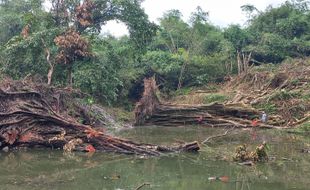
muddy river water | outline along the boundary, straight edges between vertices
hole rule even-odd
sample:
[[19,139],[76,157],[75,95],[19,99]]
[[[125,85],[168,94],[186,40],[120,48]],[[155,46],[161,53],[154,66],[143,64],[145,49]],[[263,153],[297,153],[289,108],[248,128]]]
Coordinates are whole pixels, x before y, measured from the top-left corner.
[[[197,154],[181,153],[161,157],[147,158],[139,156],[134,156],[100,153],[90,155],[83,153],[66,154],[58,150],[28,150],[6,153],[0,152],[0,190],[135,190],[144,183],[150,184],[141,187],[140,190],[250,190],[310,190],[310,154],[301,152],[304,147],[309,147],[310,137],[292,134],[283,131],[267,130],[256,131],[250,130],[236,130],[231,135],[213,139],[207,146],[203,146],[201,152]],[[146,143],[167,144],[183,141],[203,140],[212,135],[224,133],[226,129],[212,129],[193,126],[173,128],[161,127],[144,127],[117,131],[115,135]],[[269,163],[259,163],[254,166],[241,166],[231,160],[237,145],[247,143],[252,150],[263,141],[267,141],[270,146],[269,155],[270,159]],[[220,180],[209,180],[210,177],[224,177],[229,180],[224,182]]]

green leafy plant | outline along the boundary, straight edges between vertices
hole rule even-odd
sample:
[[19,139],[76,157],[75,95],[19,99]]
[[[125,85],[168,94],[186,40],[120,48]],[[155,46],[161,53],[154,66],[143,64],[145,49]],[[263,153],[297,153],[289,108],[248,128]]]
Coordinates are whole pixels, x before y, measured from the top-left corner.
[[256,105],[255,108],[261,110],[262,110],[269,114],[273,114],[276,113],[277,109],[277,106],[275,104],[269,103],[263,103]]

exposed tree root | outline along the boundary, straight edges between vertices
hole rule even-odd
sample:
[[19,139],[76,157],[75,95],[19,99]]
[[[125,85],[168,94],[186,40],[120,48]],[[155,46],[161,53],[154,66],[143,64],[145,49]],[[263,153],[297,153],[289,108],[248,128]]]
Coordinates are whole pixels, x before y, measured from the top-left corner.
[[[197,124],[212,127],[252,127],[252,120],[255,118],[259,118],[261,113],[253,109],[236,104],[227,105],[221,104],[216,103],[208,105],[184,105],[178,104],[160,103],[157,98],[155,93],[156,87],[155,79],[151,78],[152,79],[145,80],[145,89],[142,100],[137,104],[135,112],[136,114],[136,125],[153,125],[170,126],[193,125]],[[263,123],[258,123],[258,127],[267,128],[273,128],[277,126],[270,125]],[[148,106],[152,104],[152,107]]]
[[45,86],[27,86],[21,87],[20,82],[11,82],[5,84],[1,84],[0,95],[0,148],[7,147],[13,148],[16,147],[45,147],[65,149],[67,151],[87,151],[92,152],[96,151],[113,152],[128,154],[141,154],[154,156],[158,156],[163,153],[179,151],[198,151],[199,147],[197,142],[171,147],[160,146],[149,144],[143,144],[137,143],[124,139],[114,137],[105,133],[103,127],[94,129],[92,126],[77,122],[77,119],[67,114],[66,106],[60,106],[59,98],[54,99],[52,98],[55,94],[56,90]]

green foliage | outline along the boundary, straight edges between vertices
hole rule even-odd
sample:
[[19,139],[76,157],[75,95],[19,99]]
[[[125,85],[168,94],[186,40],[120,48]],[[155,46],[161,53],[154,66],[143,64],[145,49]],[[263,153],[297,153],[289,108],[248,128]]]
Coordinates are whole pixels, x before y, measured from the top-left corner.
[[102,27],[107,21],[112,20],[119,20],[123,22],[127,25],[130,35],[130,42],[139,53],[145,53],[147,45],[152,41],[152,37],[156,34],[157,29],[157,25],[149,21],[147,15],[141,7],[141,1],[139,0],[93,0],[95,6],[92,13],[93,15],[93,23],[90,28],[95,28],[99,33]]
[[254,71],[259,72],[266,72],[275,73],[276,69],[277,71],[279,66],[278,64],[272,64],[268,63],[270,64],[265,64],[258,67],[254,67],[254,69],[253,67]]
[[299,92],[292,92],[284,90],[279,90],[281,91],[278,91],[270,96],[269,100],[272,101],[276,101],[278,100],[283,101],[288,100],[293,98],[297,98],[301,97],[301,93]]
[[310,93],[308,92],[302,96],[302,99],[308,101],[310,100]]
[[90,60],[83,61],[78,64],[74,69],[75,71],[73,76],[75,81],[74,85],[79,88],[83,91],[88,93],[92,95],[101,101],[101,102],[109,104],[116,100],[117,97],[118,87],[122,85],[117,72],[119,69],[119,61],[118,56],[115,52],[113,48],[108,42],[98,39],[94,39],[93,42],[93,50],[92,50],[95,55],[95,57]]
[[[169,92],[177,89],[180,83],[184,89],[177,92],[187,93],[190,88],[196,86],[204,86],[210,82],[222,82],[224,77],[236,73],[236,56],[238,51],[244,53],[252,53],[252,60],[254,64],[269,63],[278,63],[286,59],[308,56],[310,55],[310,13],[308,1],[298,0],[291,0],[287,1],[277,8],[270,7],[263,11],[257,10],[253,5],[245,5],[240,8],[247,14],[248,20],[245,26],[231,25],[224,29],[217,27],[209,22],[207,13],[199,7],[192,13],[189,23],[183,20],[181,12],[177,10],[168,10],[160,20],[159,26],[149,21],[147,15],[141,7],[141,0],[92,0],[93,4],[86,15],[90,17],[91,23],[83,25],[76,19],[77,6],[82,6],[85,1],[74,0],[66,1],[60,1],[52,0],[52,11],[44,10],[42,0],[8,0],[0,2],[0,76],[7,75],[15,79],[23,78],[29,74],[38,75],[45,81],[49,66],[47,59],[46,48],[51,52],[50,61],[55,64],[55,58],[59,50],[53,40],[70,27],[74,27],[81,35],[89,40],[92,56],[86,59],[79,60],[73,59],[74,63],[73,74],[74,86],[106,103],[122,104],[132,110],[132,101],[136,101],[141,96],[143,78],[155,75],[160,89]],[[101,28],[110,20],[117,20],[127,24],[130,36],[117,39],[110,36],[100,37]],[[66,75],[64,71],[66,67],[56,63],[54,70],[53,84],[61,86],[65,84]],[[294,93],[281,91],[271,97],[272,100],[286,100],[300,95]],[[205,99],[207,103],[214,101],[224,102],[226,98],[215,94]],[[265,104],[260,107],[269,112],[276,112],[274,104]],[[277,66],[269,64],[259,68],[263,71],[274,70]],[[27,29],[29,27],[25,35],[21,35],[23,29]]]
[[179,88],[176,92],[175,90],[174,96],[187,95],[189,95],[192,91],[194,89],[190,88],[184,88],[180,89]]
[[135,121],[134,120],[134,115],[132,111],[131,110],[127,111],[121,108],[117,107],[113,107],[108,108],[107,112],[113,115],[114,116],[116,121],[121,122],[127,123]]
[[[48,69],[48,65],[46,62],[45,52],[41,50],[45,48],[42,43],[42,40],[46,41],[46,43],[50,44],[54,43],[50,40],[58,35],[62,30],[61,28],[56,28],[52,29],[46,30],[30,34],[30,36],[25,39],[21,37],[17,36],[13,38],[5,44],[2,54],[6,58],[3,62],[2,68],[3,72],[9,76],[13,77],[15,79],[19,79],[29,74],[38,74],[42,76],[46,75]],[[53,54],[56,52],[56,48],[52,48],[51,50]]]
[[268,103],[261,103],[255,106],[255,108],[260,110],[264,111],[269,114],[275,114],[277,111],[277,106],[275,104],[267,102]]
[[310,121],[308,121],[304,123],[297,129],[303,132],[308,132],[309,134],[310,130]]
[[[30,74],[40,76],[45,81],[50,64],[47,60],[47,56],[46,49],[51,53],[49,57],[51,64],[54,64],[54,72],[53,85],[64,85],[66,77],[64,73],[65,67],[56,63],[57,48],[53,40],[65,31],[71,26],[83,34],[83,36],[90,39],[94,56],[88,59],[80,60],[72,58],[74,62],[73,74],[75,86],[80,88],[85,92],[89,93],[101,100],[101,102],[110,103],[115,102],[117,98],[128,94],[128,89],[124,90],[125,89],[123,85],[131,84],[132,80],[136,80],[143,72],[137,69],[137,62],[145,51],[147,46],[151,41],[157,30],[157,26],[149,21],[147,16],[144,12],[140,5],[142,1],[136,0],[115,0],[111,1],[105,0],[92,0],[94,5],[89,13],[93,22],[88,25],[82,26],[75,16],[78,6],[82,6],[85,1],[60,1],[52,0],[52,11],[43,10],[43,0],[7,0],[0,3],[0,57],[5,59],[0,59],[1,72],[15,79],[20,79]],[[108,39],[106,40],[98,38],[101,27],[109,20],[119,20],[123,22],[128,26],[130,37],[124,40]],[[22,31],[26,26],[30,28],[25,31],[25,35],[20,35]],[[125,87],[130,89],[130,85]]]
[[236,52],[237,51],[242,51],[244,47],[250,43],[251,36],[250,36],[249,32],[243,29],[238,25],[230,25],[229,27],[224,30],[224,35],[227,40],[231,42]]
[[283,60],[287,57],[299,57],[303,55],[310,55],[309,41],[310,24],[309,20],[310,14],[307,4],[307,1],[287,1],[278,8],[269,7],[265,12],[261,12],[252,19],[248,28],[250,33],[255,37],[252,41],[250,46],[247,50],[253,52],[256,60],[263,62],[279,62]]
[[161,27],[159,33],[158,38],[156,38],[156,47],[154,48],[157,48],[161,50],[169,50],[170,53],[176,53],[178,50],[178,48],[187,48],[188,44],[188,38],[183,38],[186,36],[188,37],[190,33],[189,27],[190,26],[181,19],[182,15],[179,10],[171,10],[164,14],[164,15],[160,20],[160,25]]
[[227,99],[228,101],[228,97],[222,94],[209,94],[207,95],[206,95],[204,99],[204,103],[206,104],[215,103],[213,102],[222,103],[226,101]]

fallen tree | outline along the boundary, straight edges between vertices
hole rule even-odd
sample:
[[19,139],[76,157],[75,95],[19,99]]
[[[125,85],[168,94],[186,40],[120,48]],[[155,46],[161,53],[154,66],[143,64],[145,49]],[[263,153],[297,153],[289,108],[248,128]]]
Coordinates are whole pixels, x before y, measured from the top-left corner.
[[[144,87],[145,87],[142,99],[137,104],[135,108],[135,125],[151,125],[172,126],[193,125],[197,124],[212,127],[251,127],[253,119],[259,118],[261,113],[251,108],[242,106],[242,104],[227,104],[227,105],[216,103],[208,105],[191,105],[179,104],[163,103],[159,101],[156,95],[156,83],[154,78],[144,79]],[[263,123],[258,123],[257,126],[264,128],[273,128],[277,126],[270,125]]]
[[45,147],[59,149],[63,149],[66,151],[87,151],[92,152],[96,151],[111,152],[130,154],[140,154],[158,156],[163,153],[179,151],[199,151],[198,143],[196,142],[170,147],[147,144],[136,143],[128,140],[119,138],[106,134],[103,126],[92,127],[89,122],[92,118],[86,118],[85,109],[80,109],[78,104],[69,105],[75,103],[72,96],[79,96],[78,93],[70,89],[65,89],[55,88],[45,85],[32,83],[28,81],[21,81],[3,80],[0,85],[0,148],[37,147]]

